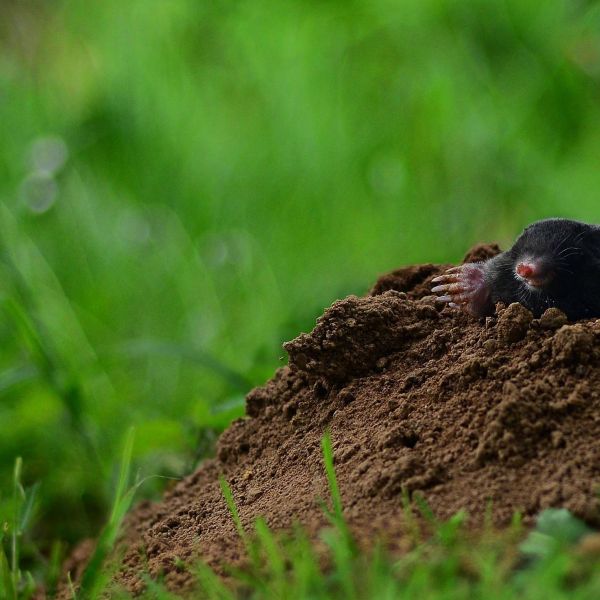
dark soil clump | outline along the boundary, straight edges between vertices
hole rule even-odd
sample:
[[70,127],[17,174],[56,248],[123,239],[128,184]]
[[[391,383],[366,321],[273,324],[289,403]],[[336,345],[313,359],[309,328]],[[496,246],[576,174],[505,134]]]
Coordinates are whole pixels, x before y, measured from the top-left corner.
[[[217,455],[167,493],[160,504],[143,503],[129,516],[125,537],[127,548],[118,581],[133,592],[143,589],[142,572],[162,573],[168,586],[179,591],[192,583],[192,576],[178,568],[179,561],[190,562],[199,556],[219,572],[225,564],[239,562],[244,553],[220,490],[218,478],[222,473],[232,488],[243,523],[250,527],[256,516],[263,516],[272,528],[280,531],[300,522],[313,534],[326,524],[319,500],[329,497],[319,442],[328,427],[334,443],[335,460],[346,517],[359,540],[371,540],[384,533],[391,544],[401,545],[403,529],[402,495],[420,493],[440,520],[466,508],[474,527],[481,523],[490,501],[496,525],[508,524],[515,511],[521,511],[527,525],[543,508],[563,506],[591,524],[600,525],[598,490],[600,478],[600,319],[566,325],[564,315],[553,309],[537,320],[522,305],[498,306],[496,316],[481,321],[441,305],[430,293],[430,280],[446,266],[428,264],[402,269],[380,278],[367,297],[350,297],[334,303],[318,321],[314,330],[284,345],[291,360],[265,385],[252,391],[247,398],[247,417],[234,422],[219,440]],[[467,260],[479,260],[499,252],[496,246],[478,246],[467,255]]]

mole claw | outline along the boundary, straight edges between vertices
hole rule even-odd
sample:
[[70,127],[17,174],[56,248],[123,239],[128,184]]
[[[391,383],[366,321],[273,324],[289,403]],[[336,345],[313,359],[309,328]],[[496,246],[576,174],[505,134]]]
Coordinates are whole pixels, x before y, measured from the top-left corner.
[[431,281],[433,283],[454,284],[459,282],[460,281],[458,277],[454,275],[444,275],[437,278]]
[[482,263],[469,263],[449,268],[442,275],[438,275],[430,281],[435,286],[431,288],[432,293],[439,295],[438,299],[448,304],[451,308],[465,309],[472,314],[483,314],[489,310],[489,294],[485,280],[485,271]]

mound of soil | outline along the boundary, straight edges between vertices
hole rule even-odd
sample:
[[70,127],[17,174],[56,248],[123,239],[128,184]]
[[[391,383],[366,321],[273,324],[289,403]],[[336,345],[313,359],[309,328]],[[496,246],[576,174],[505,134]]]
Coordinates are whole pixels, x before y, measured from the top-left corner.
[[[200,557],[220,572],[224,564],[239,562],[244,554],[219,486],[218,478],[222,473],[232,488],[243,523],[250,528],[254,519],[262,515],[274,530],[288,529],[298,521],[313,535],[326,524],[319,500],[329,497],[319,443],[327,427],[331,429],[337,473],[348,522],[359,540],[371,540],[385,532],[389,542],[401,546],[403,527],[402,494],[420,492],[436,515],[442,520],[465,508],[476,528],[491,500],[494,520],[498,525],[508,524],[515,511],[521,511],[526,524],[543,508],[563,506],[591,524],[600,525],[598,490],[600,479],[600,319],[568,324],[564,315],[552,308],[537,320],[522,305],[498,306],[496,315],[481,321],[439,303],[430,294],[430,280],[448,266],[426,264],[398,270],[379,279],[367,297],[352,296],[334,303],[317,322],[313,331],[285,344],[290,365],[279,369],[271,380],[247,396],[247,417],[234,422],[218,441],[217,455],[169,491],[160,504],[142,503],[128,518],[125,539],[127,550],[118,581],[134,593],[144,588],[140,573],[163,574],[169,587],[182,591],[193,578],[177,565]],[[468,262],[497,254],[496,246],[477,246],[464,258]]]

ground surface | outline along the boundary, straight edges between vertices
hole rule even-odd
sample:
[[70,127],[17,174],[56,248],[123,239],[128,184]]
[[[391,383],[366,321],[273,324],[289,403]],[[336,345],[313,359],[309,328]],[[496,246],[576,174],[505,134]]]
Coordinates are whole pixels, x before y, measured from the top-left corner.
[[[168,586],[180,592],[192,583],[191,575],[177,568],[178,562],[201,557],[217,570],[242,559],[243,550],[217,480],[222,473],[230,484],[244,524],[250,525],[257,516],[264,516],[271,527],[279,531],[299,522],[314,534],[326,523],[319,500],[329,497],[319,443],[325,430],[330,427],[346,519],[360,540],[372,540],[375,534],[383,534],[392,546],[401,547],[403,529],[402,494],[420,492],[436,515],[445,519],[461,509],[468,510],[473,527],[479,525],[491,503],[494,522],[507,525],[515,511],[521,511],[527,524],[543,508],[562,505],[590,523],[600,525],[597,491],[600,479],[600,320],[567,325],[564,315],[550,311],[537,321],[522,306],[499,307],[497,316],[482,322],[438,304],[429,294],[429,281],[444,267],[429,264],[402,269],[380,278],[367,297],[351,296],[330,306],[310,334],[304,334],[285,345],[290,361],[267,384],[252,391],[247,398],[247,417],[234,422],[219,440],[217,456],[170,490],[159,504],[142,503],[128,518],[124,562],[117,580],[133,592],[143,589],[142,572],[163,573]],[[465,259],[472,260],[498,252],[496,247],[482,246],[473,249]]]

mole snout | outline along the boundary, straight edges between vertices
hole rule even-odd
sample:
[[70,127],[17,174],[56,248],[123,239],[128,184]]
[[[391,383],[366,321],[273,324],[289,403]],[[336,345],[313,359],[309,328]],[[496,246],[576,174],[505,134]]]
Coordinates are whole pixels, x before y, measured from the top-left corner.
[[541,259],[529,259],[527,260],[518,262],[515,268],[515,273],[518,279],[522,280],[527,285],[533,288],[542,288],[550,282],[553,276],[553,272],[551,268],[546,262]]
[[516,268],[517,274],[524,278],[529,278],[535,276],[536,270],[536,265],[531,263],[519,263]]
[[558,308],[572,320],[595,317],[600,317],[600,226],[566,219],[548,219],[534,223],[525,229],[510,249],[482,262],[465,264],[453,268],[432,280],[435,285],[431,291],[440,295],[439,299],[453,307],[459,307],[478,317],[493,315],[495,303],[510,304],[514,302],[520,302],[538,318],[549,308]]

